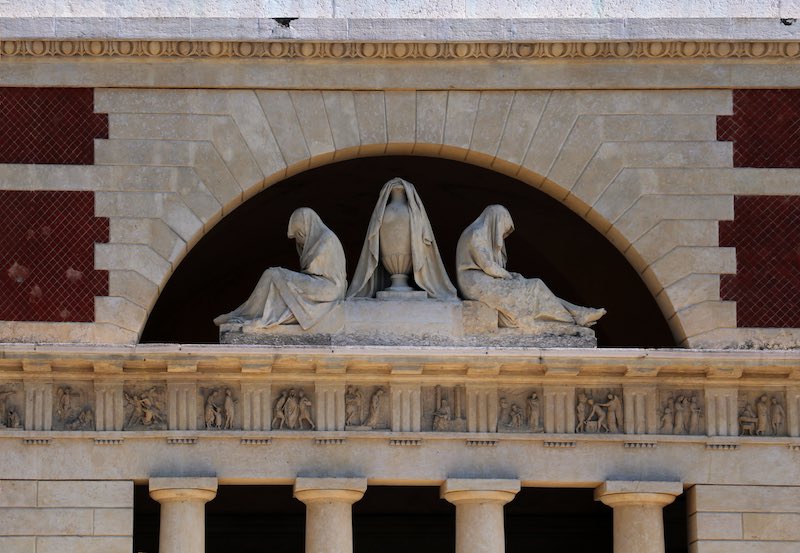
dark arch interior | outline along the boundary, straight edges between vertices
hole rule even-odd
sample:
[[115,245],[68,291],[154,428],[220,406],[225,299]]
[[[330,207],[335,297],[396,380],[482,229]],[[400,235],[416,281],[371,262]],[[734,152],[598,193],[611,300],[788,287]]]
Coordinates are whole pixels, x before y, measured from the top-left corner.
[[[593,499],[593,489],[561,488],[523,488],[505,508],[506,551],[510,553],[584,551],[611,553],[613,548],[612,510]],[[385,553],[441,553],[455,550],[455,507],[439,497],[439,487],[405,486],[369,486],[363,498],[353,505],[353,531],[354,553],[380,552]],[[259,553],[270,551],[302,553],[304,548],[305,505],[292,498],[292,486],[220,486],[217,497],[206,505],[206,553]],[[134,552],[155,553],[158,549],[159,505],[149,497],[146,485],[136,485],[134,497]],[[679,496],[675,502],[664,509],[666,553],[686,553],[688,549],[685,496]]]
[[379,189],[390,177],[401,176],[415,185],[425,205],[449,276],[455,281],[454,261],[456,244],[461,232],[490,204],[502,204],[510,210],[517,230],[507,239],[508,270],[543,279],[557,295],[580,305],[607,307],[608,313],[596,327],[600,347],[674,347],[675,341],[655,301],[641,279],[618,250],[583,219],[546,194],[516,179],[459,161],[413,156],[385,156],[348,160],[305,171],[264,190],[224,218],[191,250],[168,282],[150,316],[142,336],[142,342],[217,343],[218,331],[211,319],[238,306],[247,298],[264,269],[273,265],[299,270],[294,243],[286,238],[287,221],[293,210],[302,206],[312,207],[343,242],[350,276],[354,271]]

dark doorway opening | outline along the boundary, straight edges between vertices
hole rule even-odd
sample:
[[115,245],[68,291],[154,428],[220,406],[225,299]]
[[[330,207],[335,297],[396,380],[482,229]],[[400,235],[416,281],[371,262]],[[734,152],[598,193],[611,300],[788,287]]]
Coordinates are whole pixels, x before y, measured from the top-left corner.
[[354,553],[409,553],[442,553],[455,551],[455,506],[439,497],[439,487],[375,486],[369,486],[362,500],[355,504],[353,509],[354,531]]
[[454,256],[459,235],[489,204],[502,204],[510,210],[517,229],[507,240],[509,270],[542,279],[557,295],[580,305],[607,307],[608,313],[596,327],[600,347],[672,347],[676,344],[657,304],[636,271],[610,242],[580,217],[548,195],[516,179],[466,163],[444,159],[409,156],[386,156],[348,160],[305,171],[270,187],[253,197],[218,223],[188,254],[167,284],[149,318],[142,337],[142,342],[217,343],[218,331],[211,319],[236,307],[247,298],[264,269],[274,265],[299,270],[294,244],[286,238],[287,221],[293,210],[304,205],[315,209],[344,245],[350,277],[355,269],[370,217],[382,184],[398,175],[413,183],[425,204],[448,273],[455,283]]

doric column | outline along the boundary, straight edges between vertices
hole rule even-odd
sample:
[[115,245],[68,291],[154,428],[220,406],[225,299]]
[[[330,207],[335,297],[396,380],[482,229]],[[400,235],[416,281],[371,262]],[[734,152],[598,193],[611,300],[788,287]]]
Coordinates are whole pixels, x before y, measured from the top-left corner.
[[663,507],[673,502],[676,496],[682,494],[682,484],[677,482],[627,481],[607,481],[595,490],[595,499],[613,508],[613,553],[665,553],[663,516]]
[[441,497],[456,505],[456,553],[503,553],[505,549],[504,514],[503,506],[514,498],[520,487],[519,480],[503,479],[447,479],[441,487]]
[[149,486],[150,496],[160,503],[160,520],[159,553],[205,553],[205,503],[213,499],[217,492],[217,479],[213,477],[159,477],[150,479]]
[[306,504],[306,525],[305,548],[306,553],[353,553],[352,504],[362,498],[367,486],[367,479],[349,478],[309,478],[301,477],[296,479],[294,490],[294,497]]

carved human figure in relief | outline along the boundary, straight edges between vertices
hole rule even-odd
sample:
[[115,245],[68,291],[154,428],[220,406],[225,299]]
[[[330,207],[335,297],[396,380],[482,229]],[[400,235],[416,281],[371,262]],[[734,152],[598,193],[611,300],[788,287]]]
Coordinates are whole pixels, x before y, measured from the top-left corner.
[[220,408],[216,401],[217,390],[214,390],[208,394],[205,405],[204,416],[205,425],[206,429],[222,429],[222,414]]
[[324,317],[344,297],[347,285],[344,250],[338,238],[321,220],[311,208],[299,208],[292,213],[288,227],[287,237],[295,240],[300,259],[301,273],[278,267],[268,268],[262,275],[249,298],[235,310],[214,319],[216,325],[227,323],[247,323],[258,328],[271,328],[279,325],[298,324],[304,330],[310,329]]
[[690,419],[689,434],[695,435],[700,433],[700,418],[702,414],[702,410],[700,407],[696,396],[692,395],[690,402]]
[[586,424],[589,413],[589,405],[586,394],[582,393],[579,393],[576,408],[576,418],[577,422],[575,432],[579,433],[586,431]]
[[756,416],[757,418],[756,435],[761,436],[767,435],[769,427],[768,419],[769,407],[768,399],[766,395],[762,395],[756,405]]
[[679,396],[674,404],[674,423],[673,434],[686,434],[688,418],[689,416],[689,400],[684,396]]
[[284,407],[288,397],[288,391],[284,389],[281,393],[274,406],[274,414],[272,422],[272,428],[282,429],[286,423],[286,417],[284,411]]
[[299,391],[299,408],[300,412],[298,420],[298,424],[301,429],[303,428],[303,422],[308,423],[310,429],[316,429],[311,413],[312,403],[310,399],[306,396],[302,390]]
[[606,415],[607,431],[617,433],[623,425],[623,413],[622,402],[618,395],[609,393],[607,397],[608,401],[598,406],[606,408]]
[[438,431],[448,431],[452,413],[448,402],[446,399],[442,399],[438,408],[433,412],[433,430]]
[[523,413],[521,408],[516,404],[512,404],[510,411],[510,416],[509,427],[513,429],[518,429],[522,428],[523,422]]
[[161,405],[158,399],[156,388],[153,387],[138,394],[129,395],[125,392],[124,397],[127,403],[132,406],[132,412],[125,426],[127,428],[138,425],[149,427],[164,422],[164,418]]
[[527,407],[529,427],[532,432],[539,432],[542,430],[540,422],[540,416],[541,410],[540,405],[540,401],[537,394],[534,392],[527,398]]
[[7,419],[7,427],[13,429],[17,429],[21,427],[21,420],[19,415],[15,409],[12,408],[8,410]]
[[7,401],[7,398],[14,396],[15,391],[11,390],[0,390],[0,413],[4,414],[8,413],[7,417],[0,418],[0,428],[16,428],[10,423],[11,413],[12,410],[7,409],[6,405]]
[[389,274],[391,281],[390,291],[412,291],[407,280],[412,274],[415,284],[427,293],[429,298],[442,299],[456,299],[457,293],[445,270],[427,214],[420,198],[412,184],[400,178],[394,178],[383,186],[371,218],[356,270],[347,293],[347,297],[374,297],[377,291],[385,289],[384,275]]
[[661,434],[672,434],[674,426],[674,415],[671,408],[668,406],[664,408],[663,413],[661,417]]
[[225,396],[223,405],[224,421],[224,429],[232,429],[235,415],[235,402],[232,396],[231,390],[226,388],[225,392]]
[[607,423],[607,413],[601,404],[597,404],[593,399],[588,399],[589,414],[586,420],[587,423],[596,422],[597,430],[598,432],[602,430],[609,432],[609,427]]
[[785,412],[783,408],[776,397],[771,398],[770,415],[772,430],[773,435],[777,436],[782,433],[785,416]]
[[364,425],[375,429],[380,423],[380,410],[383,399],[384,392],[383,388],[378,388],[373,394],[370,400],[369,413]]
[[557,297],[539,278],[528,278],[506,270],[507,257],[504,240],[514,231],[514,224],[507,209],[499,205],[489,205],[475,221],[464,230],[458,242],[456,254],[457,279],[462,295],[468,299],[480,301],[498,310],[498,323],[500,327],[535,329],[537,322],[557,322],[582,326],[591,326],[606,313],[605,309],[598,309],[579,306]]
[[360,414],[362,406],[362,395],[359,389],[354,386],[348,386],[345,395],[345,426],[356,426],[360,424]]

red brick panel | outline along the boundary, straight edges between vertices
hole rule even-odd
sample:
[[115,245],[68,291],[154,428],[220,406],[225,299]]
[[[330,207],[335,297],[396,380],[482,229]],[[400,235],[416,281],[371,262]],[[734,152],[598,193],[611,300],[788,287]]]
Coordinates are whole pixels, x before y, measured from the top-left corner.
[[55,321],[90,322],[94,320],[94,297],[108,295],[108,272],[94,269],[94,243],[109,242],[109,219],[94,217],[94,191],[0,191],[0,288],[0,320],[15,321]]
[[733,161],[735,167],[784,168],[800,168],[800,90],[785,89],[769,90],[733,90],[733,116],[717,116],[717,139],[721,141],[733,141]]
[[95,114],[93,102],[94,90],[89,88],[0,88],[0,163],[41,164],[94,164],[94,138],[108,138],[108,114]]
[[737,301],[737,326],[759,328],[800,328],[800,196],[736,196],[734,202],[735,220],[719,222],[720,246],[736,248],[737,268],[736,275],[721,275],[721,299]]

